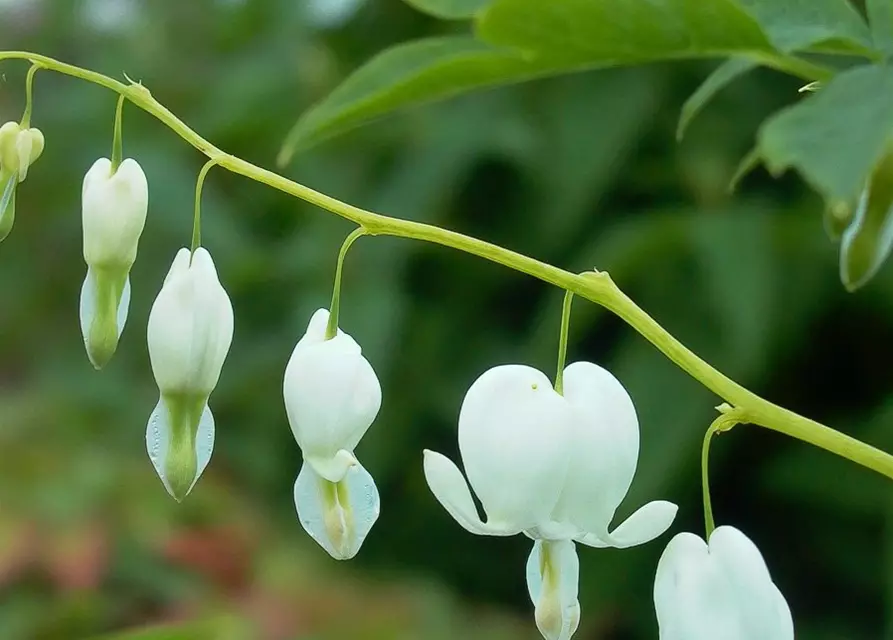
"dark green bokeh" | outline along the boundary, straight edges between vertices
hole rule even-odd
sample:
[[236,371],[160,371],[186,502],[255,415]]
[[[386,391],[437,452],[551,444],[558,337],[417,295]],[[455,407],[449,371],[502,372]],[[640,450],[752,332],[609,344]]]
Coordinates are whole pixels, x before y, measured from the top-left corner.
[[[529,540],[474,537],[462,530],[431,497],[421,473],[421,448],[433,448],[457,459],[455,426],[462,395],[474,378],[493,364],[520,361],[553,372],[562,292],[494,265],[437,247],[384,237],[358,241],[346,264],[340,325],[359,341],[383,382],[384,408],[357,452],[382,490],[382,514],[356,561],[338,565],[310,540],[297,522],[290,493],[300,464],[279,391],[286,360],[315,308],[328,305],[337,249],[351,225],[281,194],[214,168],[205,187],[203,237],[236,308],[234,345],[212,400],[219,432],[211,466],[182,506],[168,498],[145,453],[144,426],[157,397],[144,344],[147,314],[176,250],[190,241],[193,187],[204,158],[148,116],[129,106],[125,112],[125,156],[138,158],[150,179],[150,213],[132,276],[131,314],[114,360],[98,374],[85,355],[77,321],[77,297],[85,272],[80,246],[80,181],[96,157],[110,154],[115,95],[78,81],[42,71],[36,78],[33,123],[46,134],[46,151],[18,190],[16,225],[0,250],[0,638],[81,638],[149,623],[210,616],[207,629],[183,637],[310,638],[537,638],[523,578]],[[763,117],[797,99],[798,82],[768,71],[753,72],[721,93],[677,145],[673,134],[681,104],[713,65],[675,64],[577,75],[481,93],[387,118],[300,156],[285,175],[365,208],[463,231],[573,270],[603,268],[658,321],[716,367],[766,397],[884,448],[893,449],[893,405],[888,368],[893,356],[893,270],[888,266],[858,294],[846,295],[839,282],[836,249],[822,231],[823,204],[792,176],[776,181],[758,171],[730,198],[725,187]],[[324,29],[307,20],[309,2],[293,0],[24,1],[0,4],[2,48],[32,50],[142,84],[189,125],[230,153],[271,168],[282,139],[299,114],[372,54],[394,43],[455,28],[420,15],[397,0],[367,0],[344,25]],[[806,640],[885,637],[891,632],[893,508],[886,479],[773,433],[742,425],[715,442],[712,473],[716,522],[738,525],[760,546]],[[686,376],[623,323],[590,304],[577,302],[568,356],[609,366],[628,388],[640,414],[642,440],[639,472],[619,517],[654,498],[682,505],[674,530],[702,531],[698,464],[701,438],[720,400]],[[666,535],[650,545],[623,551],[581,549],[583,621],[578,640],[656,638],[650,583]],[[0,91],[1,120],[20,118],[26,64],[6,61]],[[125,5],[131,18],[104,27],[87,18],[91,6],[106,18]]]

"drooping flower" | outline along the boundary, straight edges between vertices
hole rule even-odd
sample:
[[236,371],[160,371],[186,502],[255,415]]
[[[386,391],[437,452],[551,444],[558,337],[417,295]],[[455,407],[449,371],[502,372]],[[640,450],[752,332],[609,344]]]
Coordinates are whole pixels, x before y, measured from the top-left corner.
[[793,640],[794,628],[790,610],[782,594],[773,582],[763,558],[755,544],[736,528],[722,525],[714,530],[707,543],[697,535],[685,532],[677,534],[668,544],[659,561],[654,586],[654,601],[658,620],[660,640]]
[[0,129],[0,242],[4,239],[12,229],[15,213],[15,200],[17,185],[26,179],[29,167],[40,157],[44,149],[45,140],[41,130],[34,128],[23,128],[17,122],[6,122]]
[[84,178],[82,194],[83,251],[88,270],[81,292],[80,305],[80,323],[86,349],[91,363],[100,370],[111,358],[115,351],[127,317],[130,297],[129,273],[136,257],[139,239],[144,227],[148,208],[148,187],[146,177],[140,165],[132,159],[125,159],[115,171],[110,160],[102,158],[95,162]]
[[160,393],[160,399],[149,419],[146,436],[147,448],[153,464],[168,492],[179,502],[188,494],[209,462],[214,442],[214,420],[208,405],[209,396],[216,386],[233,337],[234,315],[229,297],[220,283],[212,258],[204,248],[198,247],[190,260],[190,250],[183,248],[178,252],[150,313],[147,335],[151,365]]
[[332,339],[325,339],[329,312],[321,308],[312,316],[305,334],[297,343],[286,367],[283,390],[288,419],[294,436],[303,453],[303,464],[294,488],[295,504],[302,527],[335,559],[348,559],[355,556],[378,516],[380,507],[378,491],[371,476],[356,458],[353,451],[378,414],[382,395],[380,384],[374,371],[351,336],[339,330]]
[[528,590],[535,606],[537,627],[548,640],[568,640],[576,630],[580,616],[577,589],[579,567],[574,542],[594,547],[628,547],[648,542],[665,531],[673,521],[678,507],[666,501],[655,501],[643,506],[613,531],[608,530],[616,510],[629,489],[637,464],[639,441],[638,422],[633,404],[622,385],[608,371],[589,362],[577,362],[564,369],[563,396],[556,392],[543,372],[523,365],[496,366],[479,377],[466,394],[459,416],[459,448],[468,478],[487,514],[486,523],[478,516],[469,487],[457,466],[443,455],[425,450],[424,473],[434,496],[463,527],[475,534],[506,536],[522,532],[536,542],[527,564]]

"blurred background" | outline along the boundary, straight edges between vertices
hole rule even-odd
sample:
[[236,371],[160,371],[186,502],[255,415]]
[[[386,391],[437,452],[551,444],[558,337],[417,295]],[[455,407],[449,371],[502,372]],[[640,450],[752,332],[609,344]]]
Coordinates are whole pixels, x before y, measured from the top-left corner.
[[[364,239],[349,253],[340,325],[360,342],[384,384],[385,405],[357,452],[382,491],[382,515],[355,561],[337,564],[304,533],[294,513],[292,486],[302,460],[287,423],[279,386],[287,359],[314,309],[328,305],[338,246],[352,226],[334,216],[221,170],[213,170],[205,187],[203,235],[237,310],[235,341],[212,401],[219,431],[212,463],[188,499],[178,506],[165,492],[145,453],[144,426],[157,397],[144,342],[148,311],[177,248],[189,243],[194,180],[205,159],[154,120],[130,106],[125,112],[125,155],[138,158],[150,179],[150,213],[132,278],[131,316],[112,364],[97,374],[84,353],[76,312],[82,282],[79,183],[95,159],[110,154],[115,95],[80,81],[42,71],[36,79],[33,123],[45,132],[48,148],[19,191],[16,227],[0,248],[0,639],[156,638],[364,639],[538,639],[523,577],[530,540],[475,537],[462,530],[431,497],[421,472],[421,449],[430,447],[457,459],[456,420],[463,394],[474,378],[496,363],[523,362],[553,373],[561,292],[487,262],[434,246],[387,238]],[[470,233],[572,270],[603,269],[661,324],[719,369],[767,398],[889,450],[893,449],[893,267],[852,296],[838,283],[836,246],[823,233],[821,201],[793,175],[776,181],[758,170],[730,197],[726,184],[764,116],[797,98],[798,81],[767,71],[755,72],[721,93],[678,145],[673,135],[680,105],[713,64],[687,63],[581,74],[484,92],[392,116],[297,157],[284,174],[361,207]],[[0,0],[1,48],[40,52],[117,77],[142,81],[168,108],[223,149],[269,168],[295,118],[373,54],[394,43],[468,27],[436,22],[396,0]],[[893,638],[893,501],[884,478],[775,433],[743,425],[714,442],[712,474],[717,522],[737,525],[759,545],[799,624],[798,639],[823,640]],[[640,415],[642,442],[638,474],[617,519],[653,498],[682,505],[674,530],[703,531],[698,467],[701,439],[719,401],[623,324],[591,304],[576,302],[569,357],[603,363],[628,387]],[[655,639],[651,583],[667,534],[654,543],[623,551],[581,548],[581,640]],[[20,119],[26,63],[7,61],[0,71],[0,118]],[[178,632],[115,636],[129,629],[181,621],[190,624]]]

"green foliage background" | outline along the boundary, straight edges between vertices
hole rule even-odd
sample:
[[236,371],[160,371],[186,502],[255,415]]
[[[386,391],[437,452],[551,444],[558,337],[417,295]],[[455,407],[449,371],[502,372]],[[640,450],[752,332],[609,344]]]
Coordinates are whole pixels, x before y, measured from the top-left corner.
[[[125,155],[139,159],[151,182],[150,214],[134,270],[131,316],[113,364],[96,374],[85,357],[77,322],[77,299],[85,269],[80,253],[79,182],[96,157],[110,153],[114,96],[98,88],[45,72],[37,76],[33,122],[45,132],[48,148],[19,191],[16,227],[0,250],[0,638],[83,638],[145,624],[191,619],[204,624],[180,636],[158,632],[145,638],[536,638],[523,572],[530,541],[472,537],[455,524],[429,494],[421,472],[422,447],[456,456],[455,422],[464,391],[476,376],[496,363],[523,362],[553,372],[561,292],[486,262],[439,248],[387,238],[362,239],[346,265],[341,326],[360,342],[383,382],[383,410],[357,452],[382,490],[382,515],[357,560],[345,565],[329,560],[298,525],[290,496],[301,458],[287,425],[279,388],[286,361],[314,309],[328,304],[337,248],[350,225],[296,200],[214,169],[205,188],[203,233],[236,309],[235,342],[212,402],[218,422],[217,448],[206,475],[182,506],[167,497],[145,454],[144,429],[156,395],[145,347],[146,317],[175,251],[189,241],[194,179],[204,159],[141,111],[125,112]],[[857,295],[845,294],[838,278],[837,251],[822,229],[822,202],[793,175],[777,180],[756,171],[732,198],[725,187],[765,116],[800,99],[798,81],[764,69],[748,74],[720,93],[677,145],[674,134],[681,105],[716,63],[668,63],[566,76],[478,93],[401,113],[299,154],[285,175],[371,210],[457,229],[573,270],[604,269],[659,322],[719,369],[766,397],[881,447],[893,450],[893,269],[887,267]],[[321,27],[308,2],[294,0],[22,2],[0,3],[2,49],[29,49],[144,84],[188,124],[229,152],[270,168],[295,118],[368,58],[393,43],[461,31],[394,0],[367,0],[343,24]],[[754,427],[740,426],[714,443],[712,475],[717,522],[737,525],[756,541],[794,612],[799,639],[893,638],[893,505],[886,480],[829,455]],[[620,517],[651,499],[666,498],[682,505],[674,530],[702,531],[698,464],[701,438],[719,400],[686,376],[623,323],[582,301],[575,308],[569,357],[603,363],[626,384],[638,408],[643,436],[639,470]],[[582,640],[656,637],[650,584],[665,538],[627,551],[581,549]],[[6,62],[0,86],[0,113],[5,121],[21,116],[25,64]],[[91,19],[91,8],[106,18],[121,6],[131,9],[117,25]]]

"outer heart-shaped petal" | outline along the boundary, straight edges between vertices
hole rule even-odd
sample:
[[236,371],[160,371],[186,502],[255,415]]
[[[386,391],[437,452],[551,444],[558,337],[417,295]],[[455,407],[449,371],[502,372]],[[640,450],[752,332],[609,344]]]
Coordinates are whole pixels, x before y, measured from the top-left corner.
[[637,416],[631,399],[619,381],[607,370],[588,362],[575,362],[564,370],[564,396],[574,411],[573,430],[574,452],[561,497],[553,515],[554,519],[561,522],[570,522],[585,531],[599,534],[606,533],[615,511],[628,491],[636,469],[639,444],[639,432]]
[[457,466],[443,455],[429,450],[424,450],[424,473],[431,491],[446,510],[464,528],[473,534],[501,536],[515,535],[520,532],[520,528],[512,527],[510,523],[499,523],[491,521],[484,523],[479,516],[467,483]]
[[183,394],[208,397],[216,385],[233,337],[234,315],[230,299],[221,285],[211,255],[200,246],[190,261],[190,251],[184,248],[178,252],[150,313],[147,333],[150,361],[156,381],[162,393]]
[[773,581],[761,553],[752,541],[736,528],[722,525],[713,532],[709,540],[710,555],[716,559],[735,592],[741,611],[742,620],[752,637],[770,640],[788,640],[794,637],[793,621],[790,610],[783,596]]
[[308,463],[323,477],[332,482],[338,482],[355,462],[350,454],[357,445],[376,417],[381,405],[382,394],[379,381],[369,362],[362,356],[360,347],[350,336],[341,332],[330,340],[325,340],[325,330],[328,319],[328,311],[321,309],[312,317],[306,333],[297,344],[286,368],[283,390],[288,418],[294,435]]
[[140,165],[132,159],[125,159],[114,173],[109,159],[101,158],[95,162],[83,179],[82,194],[83,254],[88,265],[109,268],[129,269],[136,257],[139,239],[144,227],[148,208],[148,186],[146,177]]
[[670,541],[659,562],[654,585],[654,599],[660,632],[660,640],[785,640],[794,640],[793,623],[787,603],[772,581],[761,555],[752,542],[739,531],[731,527],[719,527],[711,536],[709,545],[692,533],[680,533]]
[[645,505],[636,511],[612,532],[600,531],[596,534],[591,532],[575,539],[584,544],[598,548],[612,547],[617,548],[626,548],[643,544],[652,540],[666,531],[671,525],[678,511],[678,506],[667,501],[653,501]]
[[460,452],[469,481],[481,501],[490,520],[511,525],[520,529],[529,529],[548,522],[564,483],[571,454],[574,413],[566,401],[554,391],[548,378],[538,370],[523,365],[505,365],[490,369],[477,379],[466,394],[460,413],[458,435]]

